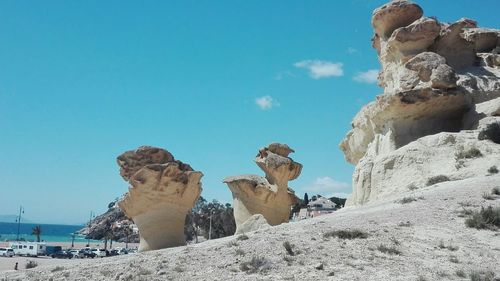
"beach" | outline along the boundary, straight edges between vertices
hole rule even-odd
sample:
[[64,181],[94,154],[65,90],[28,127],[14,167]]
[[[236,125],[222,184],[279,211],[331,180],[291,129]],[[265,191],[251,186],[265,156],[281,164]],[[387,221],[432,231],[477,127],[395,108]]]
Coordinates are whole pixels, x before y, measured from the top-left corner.
[[[7,271],[14,271],[14,267],[16,262],[18,263],[18,270],[24,270],[27,262],[30,261],[34,261],[38,264],[37,267],[38,268],[49,266],[55,266],[79,263],[87,259],[60,259],[43,256],[37,257],[33,257],[15,256],[11,258],[9,257],[0,257],[0,272]],[[71,242],[47,242],[46,245],[56,246],[60,246],[64,249],[81,249],[86,247],[87,243],[81,242],[75,242],[73,247],[71,247]],[[115,248],[125,248],[126,244],[118,242],[113,242],[112,247]],[[104,248],[104,243],[92,243],[91,241],[90,248]],[[139,244],[137,243],[128,243],[128,248],[132,249],[136,249]],[[9,242],[0,241],[0,247],[8,247]],[[110,248],[108,242],[108,250]]]

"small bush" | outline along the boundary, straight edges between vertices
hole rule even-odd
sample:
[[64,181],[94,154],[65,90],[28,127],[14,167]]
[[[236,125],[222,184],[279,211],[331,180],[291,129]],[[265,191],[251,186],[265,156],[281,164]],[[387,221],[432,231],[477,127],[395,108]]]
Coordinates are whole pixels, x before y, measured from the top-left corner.
[[494,142],[495,143],[500,144],[500,122],[496,122],[498,123],[494,123],[487,125],[487,127],[481,130],[478,135],[478,139],[481,140],[490,140]]
[[397,201],[397,203],[404,204],[410,203],[414,201],[417,201],[417,199],[413,197],[406,197],[402,198],[403,199]]
[[484,271],[472,271],[469,276],[470,280],[473,281],[494,281],[495,275],[492,271],[482,272]]
[[357,229],[352,229],[354,230],[340,230],[332,231],[328,232],[323,235],[326,238],[333,237],[337,237],[341,239],[357,239],[355,238],[365,239],[369,236],[368,233],[362,231]]
[[250,238],[245,234],[243,234],[237,237],[238,242],[239,241],[247,240]]
[[408,189],[413,191],[414,190],[418,189],[418,185],[417,187],[416,185],[412,183],[413,184],[411,184],[407,187]]
[[494,195],[500,195],[500,187],[496,187],[492,189],[491,193]]
[[51,270],[51,272],[55,272],[64,270],[65,268],[61,266],[57,266]]
[[293,245],[287,241],[286,240],[283,244],[283,245],[285,248],[287,252],[290,256],[294,256],[295,254],[293,250]]
[[458,277],[464,278],[466,277],[466,273],[461,269],[459,269],[455,272]]
[[37,262],[30,260],[26,263],[25,268],[28,269],[34,268],[38,266]]
[[455,256],[450,256],[449,261],[453,263],[459,263],[459,261],[457,257]]
[[402,253],[396,247],[392,246],[386,246],[382,244],[380,244],[377,248],[380,252],[392,255],[399,255]]
[[439,175],[437,176],[436,176],[429,178],[426,184],[428,186],[430,186],[439,183],[449,181],[451,180],[446,176],[444,175]]
[[230,247],[235,246],[239,246],[238,245],[237,241],[233,241],[235,240],[231,241],[228,243],[229,248]]
[[466,219],[465,223],[469,227],[479,229],[485,229],[496,230],[500,225],[500,207],[494,207],[490,206],[486,208],[482,207],[480,211],[473,212],[470,218]]
[[494,200],[495,198],[495,197],[488,193],[483,193],[482,198],[486,200]]
[[499,171],[497,167],[495,166],[493,166],[488,169],[488,173],[493,174],[497,174]]
[[244,262],[240,264],[240,270],[245,272],[248,274],[250,274],[269,269],[270,265],[270,263],[266,258],[262,257],[255,257],[254,255],[250,261]]
[[471,148],[467,150],[462,150],[458,152],[455,155],[457,160],[458,159],[468,159],[480,157],[482,156],[482,154],[480,150],[476,148]]
[[453,246],[450,241],[450,244],[449,245],[445,245],[444,241],[442,240],[441,239],[438,245],[439,248],[444,249],[446,248],[447,249],[451,251],[455,251],[459,249],[459,247],[457,246]]

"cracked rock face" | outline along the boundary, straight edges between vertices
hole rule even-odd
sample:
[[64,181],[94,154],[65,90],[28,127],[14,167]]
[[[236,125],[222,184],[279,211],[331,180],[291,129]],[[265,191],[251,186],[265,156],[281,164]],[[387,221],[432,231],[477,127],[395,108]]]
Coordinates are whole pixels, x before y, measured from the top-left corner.
[[118,202],[118,206],[123,210],[128,217],[132,219],[139,229],[140,237],[139,251],[145,251],[177,246],[185,245],[184,226],[186,214],[194,205],[202,190],[200,181],[203,174],[194,170],[188,165],[174,159],[171,153],[161,148],[142,146],[135,150],[125,152],[116,159],[120,168],[120,173],[124,179],[130,183],[129,192],[124,195],[123,199]]
[[242,233],[243,228],[247,231],[251,231],[247,222],[253,215],[261,214],[270,226],[288,222],[291,206],[299,202],[292,189],[288,187],[288,181],[295,179],[301,174],[302,165],[292,160],[288,155],[294,151],[285,144],[273,143],[266,147],[260,149],[255,159],[256,164],[266,173],[265,177],[254,175],[245,175],[228,177],[224,179],[224,183],[228,184],[233,196],[233,201],[234,215],[237,229],[235,233]]
[[[468,147],[478,141],[489,141],[495,146],[496,137],[485,137],[495,131],[499,116],[484,112],[484,108],[495,108],[498,102],[493,99],[500,97],[500,30],[479,28],[474,20],[463,18],[452,24],[441,23],[435,18],[425,17],[421,7],[409,1],[393,1],[373,11],[372,24],[375,32],[371,45],[376,49],[381,65],[379,83],[385,91],[375,100],[361,109],[352,122],[352,128],[340,145],[344,153],[346,160],[356,165],[353,181],[353,194],[346,204],[361,204],[391,193],[404,191],[409,183],[402,180],[395,182],[391,177],[405,177],[416,184],[422,184],[419,179],[426,178],[425,169],[418,168],[413,161],[397,161],[401,156],[400,152],[412,144],[413,150],[407,151],[407,155],[415,154],[419,162],[432,161],[432,156],[423,152],[424,146],[417,146],[413,144],[423,138],[431,138],[441,133],[458,134],[453,136],[456,141],[454,147]],[[482,171],[460,169],[461,172],[452,174],[457,179],[478,174]],[[443,154],[451,144],[430,140],[426,143],[437,143],[444,146],[434,152]],[[393,171],[404,170],[405,165],[414,165],[413,172],[403,175]],[[465,135],[465,130],[474,130],[478,135],[481,130],[482,140]],[[450,169],[457,169],[445,160],[440,167],[447,167],[446,173],[451,174]],[[490,151],[497,151],[486,145],[474,144]],[[428,155],[423,158],[417,155]]]

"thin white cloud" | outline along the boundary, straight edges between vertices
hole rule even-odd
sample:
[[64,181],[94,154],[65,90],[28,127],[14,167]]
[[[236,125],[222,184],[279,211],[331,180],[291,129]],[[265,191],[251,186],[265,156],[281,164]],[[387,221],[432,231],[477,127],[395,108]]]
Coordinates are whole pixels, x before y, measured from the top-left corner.
[[378,79],[378,75],[379,71],[378,69],[372,69],[365,72],[360,72],[355,76],[354,76],[353,80],[357,82],[370,84],[377,83]]
[[255,102],[258,107],[262,110],[269,110],[273,108],[274,107],[279,106],[279,103],[269,95],[264,96],[260,97],[259,97],[255,99]]
[[358,50],[352,47],[348,47],[347,52],[349,54],[354,54],[358,52]]
[[296,77],[296,75],[290,71],[281,71],[283,72],[279,72],[274,78],[276,80],[281,80],[286,78],[295,77]]
[[294,63],[294,66],[298,68],[303,68],[308,70],[310,75],[313,79],[317,79],[343,76],[343,64],[338,62],[333,62],[318,60],[305,60],[298,62]]
[[308,192],[310,196],[318,194],[328,197],[334,196],[339,197],[345,198],[350,195],[352,189],[350,184],[338,181],[331,178],[331,177],[326,176],[324,177],[320,177],[316,178],[314,182],[302,188],[303,192]]

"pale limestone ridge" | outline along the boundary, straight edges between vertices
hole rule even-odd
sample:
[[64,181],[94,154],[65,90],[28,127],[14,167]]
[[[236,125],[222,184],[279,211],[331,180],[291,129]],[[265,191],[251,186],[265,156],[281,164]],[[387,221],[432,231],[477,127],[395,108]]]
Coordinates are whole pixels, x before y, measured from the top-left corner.
[[[425,17],[421,7],[409,1],[393,1],[373,11],[372,23],[375,33],[371,43],[378,53],[382,69],[379,75],[379,83],[384,89],[384,93],[375,100],[361,109],[352,122],[352,128],[340,145],[347,161],[357,165],[353,177],[353,194],[346,204],[361,204],[388,194],[407,190],[408,185],[424,185],[428,178],[443,173],[456,180],[486,174],[484,167],[476,165],[470,169],[462,169],[472,164],[468,159],[455,159],[454,155],[465,149],[480,147],[482,152],[482,163],[497,164],[500,157],[495,137],[500,131],[494,131],[500,122],[496,109],[500,95],[500,30],[479,28],[474,20],[464,18],[452,24],[440,23],[437,19]],[[490,137],[479,140],[478,135],[488,129]],[[418,143],[427,143],[432,146],[418,146]],[[428,169],[436,163],[436,168]],[[442,142],[443,137],[450,141]],[[482,108],[494,108],[486,111]],[[433,149],[434,153],[427,155]]]
[[136,150],[125,152],[117,158],[121,176],[130,183],[129,192],[118,202],[118,206],[123,210],[128,217],[132,219],[139,228],[140,236],[140,242],[139,251],[144,251],[176,246],[185,245],[184,223],[187,212],[192,208],[202,191],[200,179],[204,175],[200,172],[195,171],[188,165],[176,160],[167,150],[143,145]]
[[[287,144],[273,143],[261,149],[260,149],[255,159],[256,164],[265,172],[266,176],[249,175],[231,176],[224,179],[224,183],[228,184],[233,196],[233,201],[234,215],[237,228],[236,233],[241,233],[243,224],[254,215],[260,214],[264,217],[265,221],[271,225],[276,225],[287,222],[289,218],[291,206],[295,204],[298,200],[292,189],[288,187],[288,181],[295,179],[299,176],[303,166],[287,156],[293,151]],[[248,226],[244,226],[245,231],[250,230]]]

